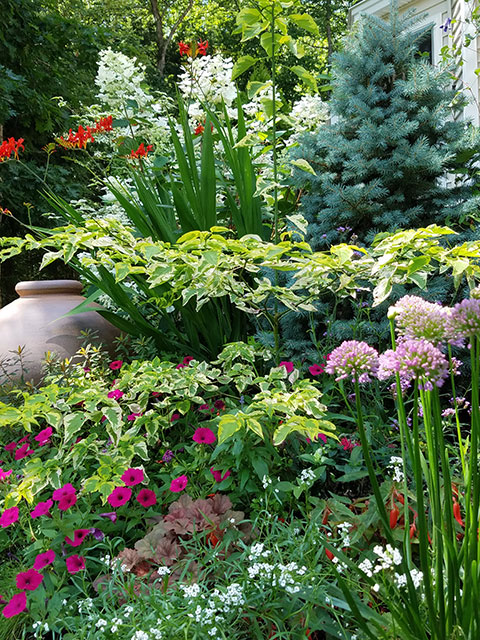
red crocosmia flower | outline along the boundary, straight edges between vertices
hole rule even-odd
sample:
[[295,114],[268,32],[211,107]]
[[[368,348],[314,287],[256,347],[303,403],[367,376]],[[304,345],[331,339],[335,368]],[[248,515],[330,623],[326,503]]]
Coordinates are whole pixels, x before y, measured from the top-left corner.
[[118,389],[117,389],[110,391],[107,395],[108,398],[116,399],[117,400],[121,399],[124,395],[124,392]]
[[14,595],[3,609],[2,613],[5,618],[10,618],[15,616],[23,612],[26,608],[26,595],[25,591],[23,591]]
[[80,125],[75,133],[70,129],[66,140],[62,135],[57,141],[60,145],[67,149],[80,148],[86,149],[87,144],[90,140],[90,142],[94,142],[93,132],[95,134],[95,129],[89,126],[86,127],[86,129]]
[[7,451],[13,451],[15,450],[17,446],[17,442],[12,442],[5,446],[4,445],[4,450]]
[[147,147],[146,148],[143,142],[142,142],[136,151],[132,149],[130,155],[131,158],[138,158],[147,157],[149,152],[153,150],[153,145],[147,145]]
[[34,449],[29,449],[29,443],[27,442],[15,451],[14,458],[16,460],[20,460],[34,453]]
[[125,504],[130,500],[132,493],[131,489],[124,487],[116,487],[108,497],[107,500],[111,506],[115,508],[121,506]]
[[199,136],[197,135],[201,135],[204,131],[204,126],[201,124],[200,124],[195,128],[194,133],[194,135]]
[[13,473],[13,469],[7,470],[9,471],[4,471],[1,467],[0,470],[0,481],[2,481]]
[[39,571],[47,566],[51,565],[55,559],[55,552],[52,550],[48,550],[48,551],[38,554],[35,559],[33,566],[33,569]]
[[59,510],[65,511],[76,504],[77,500],[77,497],[75,493],[69,493],[63,497],[59,500],[58,505]]
[[71,538],[67,537],[65,539],[65,543],[73,547],[76,547],[81,545],[86,537],[90,534],[90,529],[78,529],[74,531],[74,539],[72,542]]
[[121,479],[125,485],[130,486],[134,486],[143,482],[144,478],[144,473],[142,469],[133,468],[129,468],[122,474]]
[[177,44],[179,45],[179,50],[180,56],[187,55],[187,56],[191,56],[191,46],[188,44],[181,41]]
[[16,584],[19,589],[24,590],[33,591],[37,589],[40,585],[43,580],[43,575],[34,569],[30,569],[16,575]]
[[197,428],[192,438],[195,442],[205,444],[211,444],[215,442],[216,436],[212,430],[208,428],[204,427],[199,427],[201,428]]
[[172,480],[171,482],[170,489],[171,492],[179,492],[183,491],[186,487],[188,482],[188,479],[186,475],[182,475],[177,478]]
[[226,406],[224,401],[222,400],[216,400],[214,403],[214,407],[219,410],[225,410]]
[[206,55],[208,47],[208,40],[204,40],[206,41],[199,41],[197,44],[197,55]]
[[0,525],[2,528],[6,528],[17,521],[19,517],[19,510],[17,506],[15,506],[5,510],[0,518]]
[[279,366],[284,366],[286,369],[287,373],[290,373],[294,370],[294,366],[293,362],[289,361],[281,361],[279,364]]
[[95,133],[107,132],[113,130],[113,116],[112,115],[102,118],[97,122],[92,130]]
[[315,364],[309,367],[309,371],[312,376],[317,376],[323,373],[324,371],[324,367],[320,365]]
[[213,475],[215,480],[217,483],[221,482],[227,478],[231,475],[231,471],[228,470],[222,475],[221,471],[216,471],[213,467],[209,469],[212,475]]
[[18,153],[20,149],[24,150],[24,144],[23,146],[24,139],[20,137],[17,141],[12,137],[7,140],[4,140],[0,146],[0,163],[10,158],[13,153],[15,159],[18,159]]
[[72,555],[66,559],[66,566],[67,570],[70,574],[74,574],[84,569],[85,569],[85,561],[83,557],[76,555]]
[[38,503],[30,514],[32,519],[45,515],[49,514],[49,510],[53,505],[53,500],[50,499],[46,501]]
[[117,360],[118,361],[113,361],[109,364],[109,368],[112,370],[117,370],[121,369],[122,365],[123,365],[123,361]]
[[147,508],[155,504],[156,504],[157,500],[155,492],[151,490],[147,489],[141,489],[136,498],[136,499],[143,507]]
[[73,486],[72,484],[68,483],[64,484],[61,488],[54,490],[52,497],[54,501],[60,500],[67,496],[68,495],[72,494],[76,494],[76,490]]
[[173,413],[171,417],[170,422],[173,422],[180,419],[181,418],[180,414],[176,413]]

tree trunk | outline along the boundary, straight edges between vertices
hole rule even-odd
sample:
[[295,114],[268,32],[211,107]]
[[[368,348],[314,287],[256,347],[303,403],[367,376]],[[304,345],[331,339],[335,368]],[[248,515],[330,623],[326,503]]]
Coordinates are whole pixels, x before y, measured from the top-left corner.
[[155,26],[155,32],[158,51],[157,68],[162,77],[165,64],[165,40],[163,26],[163,16],[159,9],[158,0],[150,0]]

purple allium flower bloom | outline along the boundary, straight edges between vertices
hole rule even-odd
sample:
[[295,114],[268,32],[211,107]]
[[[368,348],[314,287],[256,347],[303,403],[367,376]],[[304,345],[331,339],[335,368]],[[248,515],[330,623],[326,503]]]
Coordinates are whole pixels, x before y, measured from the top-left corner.
[[389,350],[380,356],[379,361],[378,378],[383,380],[398,372],[402,384],[410,384],[412,380],[419,380],[419,389],[432,390],[434,385],[440,387],[448,376],[448,363],[443,353],[427,340],[408,339],[399,343],[395,351]]
[[463,345],[464,341],[469,338],[475,336],[480,336],[480,299],[466,299],[454,306],[451,312],[449,325],[450,331],[450,341],[452,344]]
[[332,351],[326,366],[326,372],[330,374],[336,374],[336,380],[351,378],[361,383],[370,382],[371,375],[375,376],[378,369],[378,352],[366,343],[353,340],[351,341],[345,341],[338,347]]
[[168,463],[169,462],[173,459],[174,455],[173,451],[169,450],[166,450],[162,458],[162,462]]
[[402,337],[416,339],[425,339],[438,347],[444,342],[448,340],[450,330],[449,323],[450,309],[427,301],[417,296],[411,296],[407,295],[398,300],[396,304],[389,309],[388,318],[395,318],[395,323],[398,334]]

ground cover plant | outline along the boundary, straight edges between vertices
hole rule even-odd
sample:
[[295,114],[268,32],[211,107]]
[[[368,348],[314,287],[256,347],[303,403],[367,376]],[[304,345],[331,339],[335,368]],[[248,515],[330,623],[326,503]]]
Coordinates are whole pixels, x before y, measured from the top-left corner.
[[[39,181],[50,213],[49,225],[21,224],[18,215],[2,208],[19,234],[0,238],[0,263],[39,251],[43,269],[59,261],[77,271],[89,300],[101,302],[101,313],[122,329],[114,357],[90,335],[84,335],[75,359],[60,362],[48,356],[40,384],[2,383],[0,403],[0,640],[308,639],[313,640],[477,640],[478,635],[480,484],[479,472],[480,274],[474,157],[462,143],[478,133],[448,117],[451,95],[444,88],[444,71],[433,70],[415,56],[415,38],[392,6],[391,22],[365,17],[337,59],[331,90],[341,121],[327,125],[328,105],[317,93],[319,80],[299,62],[320,31],[300,2],[266,0],[241,6],[235,22],[245,50],[235,59],[215,50],[203,36],[177,44],[181,68],[176,99],[146,86],[146,68],[124,53],[104,48],[99,55],[95,103],[75,110],[75,127],[54,137],[47,149],[48,164]],[[392,101],[392,121],[404,123],[399,111],[416,115],[418,139],[395,126],[400,156],[390,201],[380,183],[378,163],[390,161],[383,151],[374,163],[361,143],[353,157],[348,150],[371,131],[373,116],[358,115],[358,76],[344,72],[346,59],[371,82],[364,101]],[[54,191],[47,175],[58,153],[92,176],[87,198],[65,198]],[[0,166],[21,164],[26,141],[11,137],[0,144]],[[288,72],[304,82],[293,104],[277,80]],[[393,204],[401,211],[404,194],[410,229],[389,225]],[[439,181],[456,164],[462,189]],[[447,208],[433,215],[425,184]],[[405,44],[386,62],[399,33]],[[324,145],[333,130],[342,144]],[[373,234],[378,221],[386,222],[386,233]],[[359,56],[375,50],[368,67]],[[423,164],[434,164],[436,173],[426,175]]]

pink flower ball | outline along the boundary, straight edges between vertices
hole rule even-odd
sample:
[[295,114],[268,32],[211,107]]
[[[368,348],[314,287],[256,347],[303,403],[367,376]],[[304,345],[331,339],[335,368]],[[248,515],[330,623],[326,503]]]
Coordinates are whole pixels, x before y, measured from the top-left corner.
[[52,497],[54,501],[60,500],[67,496],[67,495],[74,494],[76,493],[76,489],[69,483],[64,484],[61,488],[54,490]]
[[58,503],[58,509],[62,511],[66,511],[70,508],[75,505],[77,501],[77,497],[75,493],[70,493],[61,498]]
[[118,400],[120,399],[124,396],[124,392],[118,389],[116,389],[111,391],[107,394],[108,399],[109,398]]
[[53,500],[50,499],[46,501],[38,503],[30,514],[32,519],[45,515],[49,514],[49,510],[53,505]]
[[212,475],[213,475],[215,480],[217,483],[221,482],[227,478],[231,475],[231,471],[229,470],[228,470],[222,475],[221,471],[215,470],[213,467],[209,469]]

